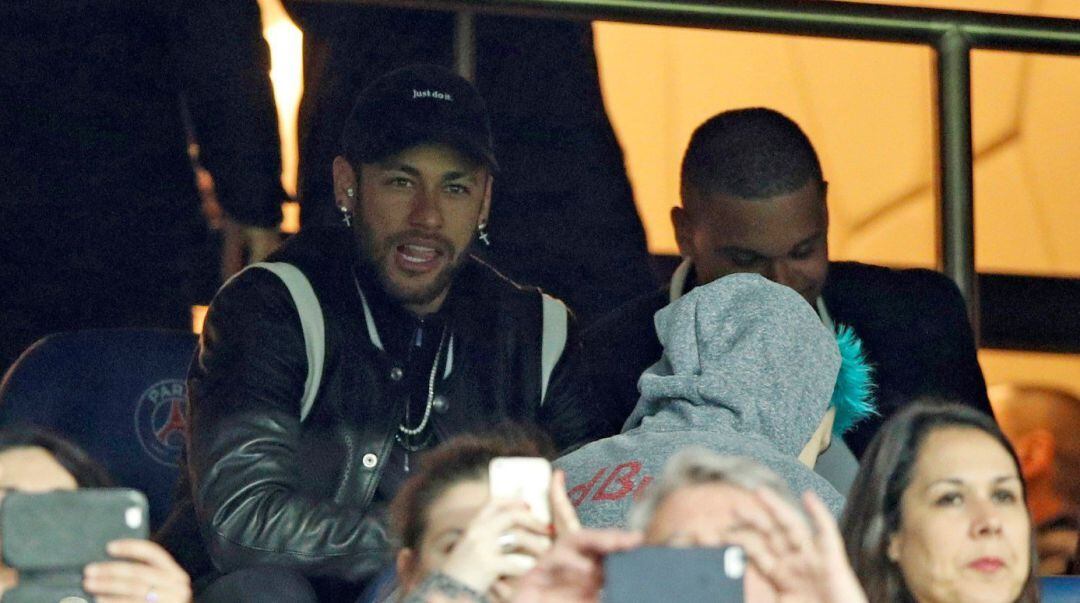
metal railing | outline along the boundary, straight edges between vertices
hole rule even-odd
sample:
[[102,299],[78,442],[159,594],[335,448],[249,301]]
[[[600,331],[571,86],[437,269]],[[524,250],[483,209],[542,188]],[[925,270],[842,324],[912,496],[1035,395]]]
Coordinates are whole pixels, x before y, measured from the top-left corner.
[[940,169],[937,243],[939,268],[957,284],[968,303],[969,314],[978,333],[978,287],[974,256],[973,179],[970,79],[970,56],[972,48],[1052,54],[1080,55],[1080,20],[830,1],[750,0],[306,0],[312,2],[343,2],[459,11],[456,50],[459,70],[470,76],[474,58],[471,15],[477,13],[588,20],[598,20],[913,44],[928,46],[936,52],[938,159]]

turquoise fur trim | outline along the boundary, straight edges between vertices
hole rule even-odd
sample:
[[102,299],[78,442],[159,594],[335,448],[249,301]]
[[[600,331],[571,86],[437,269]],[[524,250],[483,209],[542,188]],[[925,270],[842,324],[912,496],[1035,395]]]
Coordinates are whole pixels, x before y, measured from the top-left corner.
[[872,378],[873,369],[866,361],[861,341],[851,328],[846,326],[838,326],[836,339],[841,357],[841,363],[830,405],[836,409],[832,433],[839,436],[861,421],[869,416],[877,414],[873,395],[874,385]]

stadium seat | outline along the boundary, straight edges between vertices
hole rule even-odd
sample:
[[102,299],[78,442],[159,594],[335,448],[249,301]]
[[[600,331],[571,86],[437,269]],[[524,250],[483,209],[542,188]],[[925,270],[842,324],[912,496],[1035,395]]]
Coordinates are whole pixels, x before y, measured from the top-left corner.
[[397,601],[400,597],[398,590],[398,583],[395,563],[391,563],[376,575],[368,584],[359,598],[357,603],[384,603],[390,601]]
[[183,447],[186,400],[185,375],[196,344],[196,335],[183,331],[118,329],[55,333],[36,342],[11,366],[0,385],[0,426],[31,424],[44,427],[77,443],[106,467],[119,485],[143,490],[150,502],[151,528],[157,528],[168,514],[177,473],[177,463]]
[[1080,602],[1080,576],[1053,576],[1040,578],[1041,601],[1044,603],[1076,603]]

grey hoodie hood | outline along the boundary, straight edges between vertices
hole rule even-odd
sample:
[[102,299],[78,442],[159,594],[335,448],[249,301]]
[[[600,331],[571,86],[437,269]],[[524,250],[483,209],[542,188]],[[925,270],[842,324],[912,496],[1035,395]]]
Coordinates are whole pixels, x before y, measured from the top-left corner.
[[656,313],[655,324],[664,351],[661,360],[646,371],[639,380],[640,400],[624,427],[624,432],[651,423],[647,428],[682,427],[735,432],[770,445],[786,455],[797,456],[815,432],[829,405],[841,362],[836,339],[807,302],[794,291],[756,274],[733,274],[696,288]]

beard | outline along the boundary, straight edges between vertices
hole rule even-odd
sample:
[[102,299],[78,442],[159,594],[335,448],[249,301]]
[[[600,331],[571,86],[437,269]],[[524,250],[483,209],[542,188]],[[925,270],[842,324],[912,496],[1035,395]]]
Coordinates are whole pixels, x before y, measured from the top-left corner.
[[[382,240],[378,240],[373,231],[362,219],[356,222],[356,238],[362,254],[362,261],[369,266],[383,290],[390,298],[405,306],[423,306],[431,303],[449,289],[454,277],[463,263],[463,254],[459,254],[453,243],[443,237],[418,231],[406,231],[392,235]],[[441,269],[433,276],[429,276],[426,284],[410,283],[406,277],[396,277],[390,274],[391,257],[399,246],[415,236],[431,242],[446,260]]]

